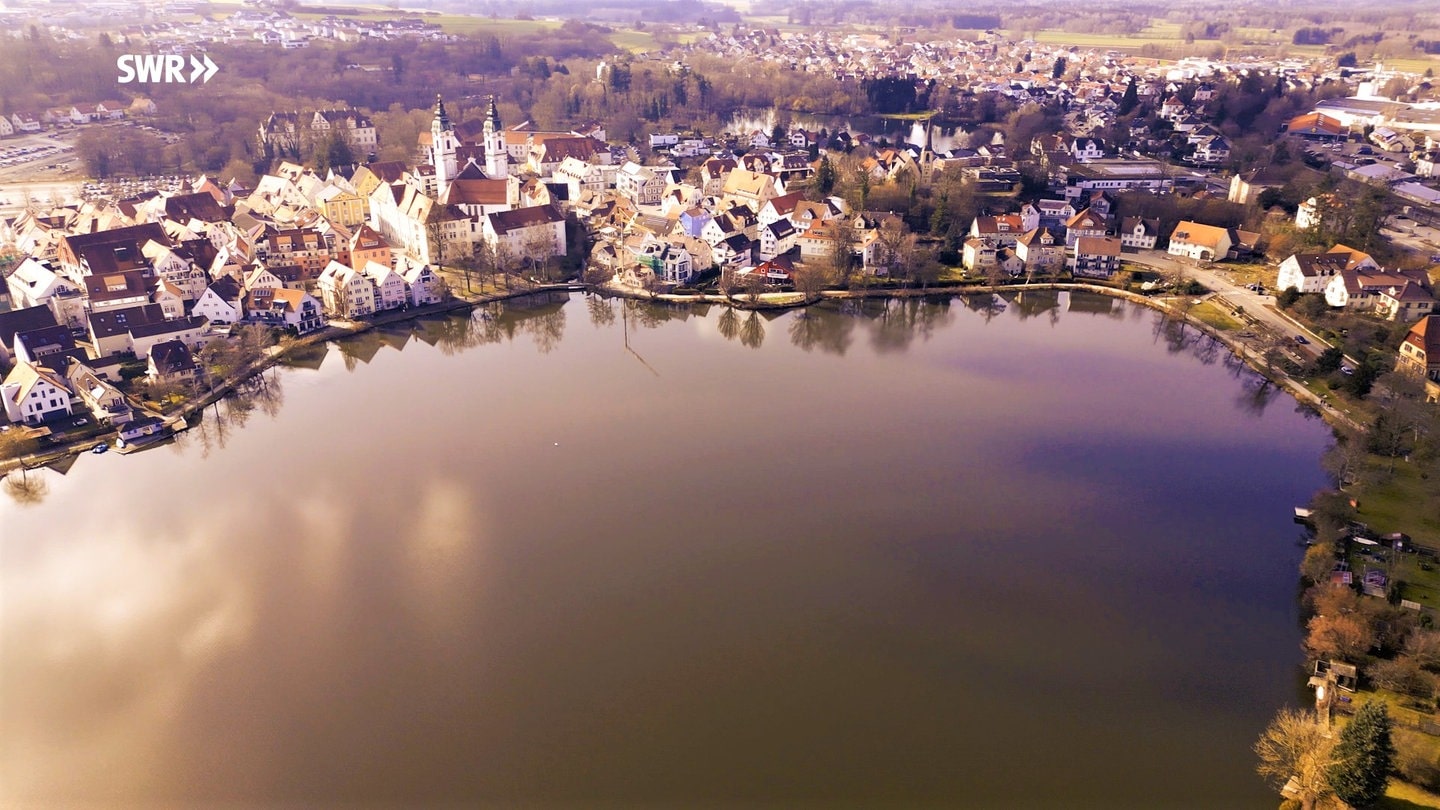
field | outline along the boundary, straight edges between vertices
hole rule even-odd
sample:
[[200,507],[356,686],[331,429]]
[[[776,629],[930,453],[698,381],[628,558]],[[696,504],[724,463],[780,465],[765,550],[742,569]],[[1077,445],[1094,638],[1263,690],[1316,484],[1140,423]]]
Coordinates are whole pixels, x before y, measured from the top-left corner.
[[444,32],[463,35],[492,34],[496,36],[533,34],[558,28],[561,22],[549,20],[526,20],[493,18],[459,14],[442,14],[434,16],[426,16],[425,21],[439,24]]

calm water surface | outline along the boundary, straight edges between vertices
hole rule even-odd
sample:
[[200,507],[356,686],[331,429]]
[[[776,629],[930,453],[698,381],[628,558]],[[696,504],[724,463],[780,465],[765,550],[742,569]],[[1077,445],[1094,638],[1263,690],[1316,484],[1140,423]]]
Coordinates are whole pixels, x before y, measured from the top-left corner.
[[1295,698],[1297,546],[1288,511],[1323,483],[1316,462],[1328,432],[1197,340],[1126,304],[1050,293],[995,306],[959,300],[754,316],[718,308],[675,311],[575,299],[497,311],[491,319],[436,319],[331,346],[267,376],[263,390],[214,410],[175,444],[133,455],[83,456],[65,472],[31,472],[36,504],[0,497],[0,803],[18,806],[542,805],[672,806],[1273,807],[1276,800],[1254,774],[1250,745],[1277,707]]

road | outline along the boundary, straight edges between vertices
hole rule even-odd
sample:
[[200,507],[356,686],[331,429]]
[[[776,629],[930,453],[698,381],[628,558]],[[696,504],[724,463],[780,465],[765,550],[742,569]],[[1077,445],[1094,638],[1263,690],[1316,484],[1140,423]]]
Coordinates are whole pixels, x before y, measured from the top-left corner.
[[1297,336],[1302,336],[1317,346],[1328,345],[1319,336],[1288,319],[1275,309],[1274,296],[1252,291],[1230,280],[1222,266],[1202,265],[1188,259],[1173,257],[1159,250],[1142,250],[1136,253],[1124,255],[1125,259],[1168,275],[1180,270],[1188,277],[1193,277],[1213,293],[1201,297],[1219,297],[1232,307],[1241,309],[1260,326],[1292,343]]

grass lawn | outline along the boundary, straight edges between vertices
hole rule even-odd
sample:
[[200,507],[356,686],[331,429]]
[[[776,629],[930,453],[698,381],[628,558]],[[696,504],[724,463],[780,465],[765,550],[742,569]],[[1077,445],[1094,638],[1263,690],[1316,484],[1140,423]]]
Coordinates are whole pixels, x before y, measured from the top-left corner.
[[[1415,466],[1407,463],[1402,459],[1395,459],[1395,474],[1381,484],[1366,487],[1360,502],[1359,519],[1371,526],[1373,530],[1382,534],[1400,531],[1410,535],[1415,543],[1440,548],[1440,515],[1433,508],[1420,513],[1416,507],[1427,502],[1434,503],[1434,494],[1438,481],[1422,479]],[[1372,462],[1383,471],[1389,464],[1389,459],[1375,458]]]
[[894,120],[926,121],[938,114],[938,111],[932,110],[911,113],[881,114],[878,118]]
[[1408,783],[1392,779],[1387,788],[1385,796],[1373,806],[1378,810],[1412,810],[1416,808],[1440,808],[1440,796]]
[[1243,286],[1253,283],[1259,283],[1270,287],[1274,286],[1276,279],[1276,271],[1262,263],[1230,264],[1226,263],[1220,267],[1226,276],[1235,283]]
[[1212,301],[1208,300],[1194,306],[1190,311],[1190,315],[1222,331],[1235,331],[1243,328],[1243,324],[1231,315],[1229,309],[1218,305]]
[[632,53],[639,53],[659,49],[659,45],[654,36],[647,32],[631,30],[617,30],[608,37],[617,47]]
[[1428,69],[1435,69],[1440,72],[1440,58],[1434,57],[1414,57],[1412,58],[1389,58],[1381,60],[1386,68],[1401,71],[1422,74]]
[[426,16],[424,21],[438,24],[447,33],[470,35],[481,33],[493,34],[497,36],[538,33],[559,28],[561,23],[556,21],[536,20],[499,19],[472,15],[456,14],[442,14],[434,16]]
[[[1123,34],[1082,33],[1055,30],[1039,31],[1032,36],[1035,41],[1041,43],[1064,45],[1082,48],[1125,50],[1136,50],[1148,44],[1169,46],[1182,44],[1177,34],[1167,34],[1163,28],[1158,34],[1152,34],[1150,28],[1141,33],[1133,35]],[[1006,31],[1006,35],[1013,39],[1024,39],[1025,33],[1014,29]],[[1178,35],[1178,24],[1173,25]]]

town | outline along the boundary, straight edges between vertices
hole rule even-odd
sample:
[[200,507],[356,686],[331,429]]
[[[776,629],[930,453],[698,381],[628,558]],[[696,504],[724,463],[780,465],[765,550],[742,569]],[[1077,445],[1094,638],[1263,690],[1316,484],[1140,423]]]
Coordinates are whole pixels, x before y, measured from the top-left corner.
[[[204,137],[159,128],[175,95],[116,91],[0,115],[0,374],[0,462],[20,467],[68,453],[139,450],[187,427],[187,418],[293,351],[385,323],[558,289],[684,306],[698,301],[759,310],[870,296],[972,295],[997,304],[1032,289],[1092,290],[1150,306],[1214,339],[1333,425],[1342,439],[1325,459],[1337,488],[1297,511],[1314,530],[1305,562],[1317,704],[1325,711],[1359,679],[1433,704],[1440,643],[1425,623],[1440,606],[1440,574],[1412,546],[1440,540],[1431,505],[1405,501],[1396,512],[1370,506],[1430,476],[1440,385],[1440,92],[1429,75],[1353,58],[1213,53],[1176,59],[976,32],[974,37],[925,40],[908,33],[797,31],[719,25],[678,26],[664,48],[592,59],[526,61],[505,75],[465,74],[463,92],[436,91],[399,107],[299,103],[249,121],[248,164],[224,151],[213,162],[237,170],[150,172],[102,143],[140,136],[165,146]],[[203,42],[290,51],[372,39],[445,46],[465,39],[422,17],[348,19],[250,8],[191,29],[127,23],[119,6],[104,11],[116,38],[187,54]],[[712,123],[675,115],[715,89],[722,71],[740,105]],[[1288,798],[1324,798],[1328,781],[1292,783],[1293,762],[1273,769]],[[337,73],[402,77],[404,60],[336,64]],[[1403,775],[1440,787],[1440,761]],[[1331,583],[1357,587],[1374,600],[1335,596]],[[1403,624],[1412,646],[1379,638]],[[62,40],[72,20],[48,20]]]

